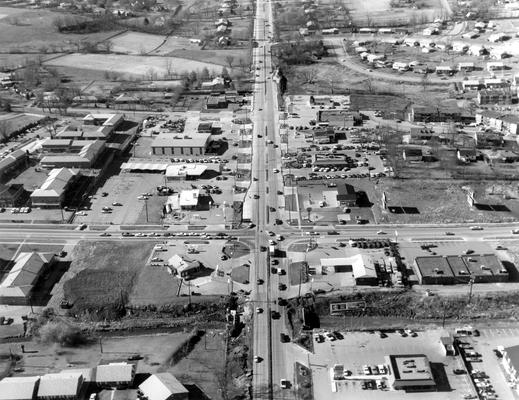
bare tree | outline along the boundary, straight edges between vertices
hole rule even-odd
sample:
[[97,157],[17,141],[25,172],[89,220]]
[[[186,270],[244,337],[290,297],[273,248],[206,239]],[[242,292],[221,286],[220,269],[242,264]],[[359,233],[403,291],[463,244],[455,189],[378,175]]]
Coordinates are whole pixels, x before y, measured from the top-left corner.
[[167,57],[165,66],[166,72],[166,78],[170,79],[172,75],[173,68],[173,64],[171,59]]
[[305,68],[302,72],[301,70],[300,75],[303,81],[303,83],[310,84],[314,84],[318,76],[318,71],[316,67],[311,67],[309,68]]
[[232,67],[234,60],[234,56],[230,55],[227,55],[225,58],[225,60],[230,69],[232,69]]

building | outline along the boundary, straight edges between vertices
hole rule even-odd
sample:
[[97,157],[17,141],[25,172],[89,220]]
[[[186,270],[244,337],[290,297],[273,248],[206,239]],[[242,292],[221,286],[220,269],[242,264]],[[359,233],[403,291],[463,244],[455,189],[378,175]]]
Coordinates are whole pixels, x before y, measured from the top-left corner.
[[124,122],[124,116],[121,114],[89,114],[83,118],[81,126],[76,123],[73,123],[66,126],[58,132],[56,134],[56,138],[60,139],[83,140],[106,140],[110,138],[118,127]]
[[150,400],[188,400],[189,392],[171,373],[158,373],[152,375],[139,386],[139,389],[143,396]]
[[439,256],[432,256],[428,257],[416,257],[414,261],[415,272],[421,285],[439,285],[454,284],[455,281],[453,273],[445,257]]
[[50,139],[42,144],[44,155],[40,162],[41,166],[45,168],[92,168],[105,148],[105,142],[101,140],[71,140],[69,139],[63,140]]
[[485,149],[497,147],[501,147],[503,144],[503,136],[499,134],[492,132],[474,132],[474,139],[477,149]]
[[206,108],[209,109],[223,109],[227,108],[229,103],[225,95],[211,95],[206,98]]
[[502,358],[504,369],[507,374],[510,381],[514,383],[519,383],[519,345],[507,347],[502,350],[503,358]]
[[423,160],[423,154],[422,149],[418,148],[405,148],[403,151],[403,159],[408,162],[419,162]]
[[180,209],[185,210],[195,210],[199,207],[200,193],[200,189],[193,189],[191,190],[182,190],[179,195],[179,203]]
[[315,168],[335,168],[340,169],[352,166],[352,161],[348,159],[347,155],[341,154],[312,154],[312,166]]
[[28,157],[27,153],[21,150],[16,150],[1,159],[0,160],[0,180],[3,181],[7,180],[13,174],[17,171],[21,170],[21,166],[22,167],[27,165]]
[[356,192],[353,186],[349,184],[344,184],[340,183],[337,188],[337,194],[336,198],[338,203],[340,206],[353,207],[357,205],[358,194]]
[[477,90],[481,88],[482,84],[482,82],[478,80],[465,80],[467,81],[462,81],[461,83],[463,90]]
[[457,153],[456,151],[458,161],[465,164],[476,162],[478,157],[478,153],[477,153],[476,149],[470,148],[466,149],[457,149]]
[[473,62],[460,62],[462,63],[458,63],[457,69],[461,72],[470,72],[474,70],[475,68],[475,66]]
[[30,303],[32,292],[40,277],[54,264],[55,260],[54,255],[50,253],[20,252],[16,258],[12,267],[0,284],[0,302],[4,304],[17,305],[24,305]]
[[390,386],[395,390],[404,390],[408,392],[436,391],[436,386],[428,358],[422,354],[411,354],[409,355],[393,355],[385,356],[386,364],[388,364],[392,372],[388,377]]
[[175,164],[171,165],[168,165],[165,172],[166,181],[189,180],[195,180],[200,178],[201,176],[207,169],[206,165],[196,164]]
[[31,203],[33,207],[46,208],[61,208],[67,191],[73,184],[79,175],[76,171],[66,168],[60,168],[58,169],[52,169],[44,183],[30,195]]
[[512,104],[517,102],[517,93],[508,88],[509,89],[490,89],[482,90],[478,91],[477,97],[477,101],[479,105],[497,104]]
[[0,183],[0,207],[18,207],[22,206],[25,202],[27,198],[27,193],[24,188],[23,184],[14,184],[6,185]]
[[371,257],[365,254],[358,254],[349,258],[352,267],[352,271],[356,286],[374,286],[378,285],[377,265]]
[[501,117],[502,124],[502,128],[501,131],[507,134],[515,135],[519,135],[519,116],[518,116],[514,114],[508,114]]
[[441,75],[452,75],[454,71],[454,69],[450,66],[436,66],[435,70],[436,74]]
[[484,254],[482,255],[464,255],[462,258],[475,284],[476,283],[484,283],[507,282],[509,279],[509,273],[508,271],[494,254]]
[[99,387],[108,388],[123,388],[132,386],[135,375],[135,365],[122,362],[120,363],[112,363],[99,365],[96,367],[95,382]]
[[151,146],[153,155],[175,155],[198,156],[204,155],[206,151],[210,141],[211,134],[203,133],[194,133],[190,135],[184,134],[163,133],[158,134]]
[[38,389],[40,378],[39,376],[21,376],[19,377],[7,377],[1,380],[0,381],[0,400],[35,400]]
[[440,338],[440,343],[445,355],[448,356],[455,356],[457,353],[456,349],[454,345],[454,340],[453,336],[449,334],[450,335],[442,336]]
[[78,400],[83,382],[82,374],[78,373],[68,373],[64,371],[60,373],[50,374],[43,375],[40,380],[37,397],[38,400]]
[[490,72],[500,70],[504,70],[505,68],[505,66],[503,62],[488,62],[486,66],[487,71]]
[[486,89],[505,89],[510,88],[510,84],[506,80],[499,78],[487,78],[483,80],[483,84]]
[[192,279],[193,275],[195,274],[203,268],[202,264],[198,261],[190,259],[184,256],[176,254],[169,259],[168,263],[174,274],[186,280]]
[[519,154],[515,152],[509,150],[501,149],[485,149],[480,152],[482,152],[484,161],[490,164],[503,163],[514,163],[519,162]]
[[457,122],[461,120],[461,110],[456,107],[444,106],[436,107],[438,106],[423,106],[413,105],[410,109],[409,113],[408,118],[410,122],[445,122],[452,121]]

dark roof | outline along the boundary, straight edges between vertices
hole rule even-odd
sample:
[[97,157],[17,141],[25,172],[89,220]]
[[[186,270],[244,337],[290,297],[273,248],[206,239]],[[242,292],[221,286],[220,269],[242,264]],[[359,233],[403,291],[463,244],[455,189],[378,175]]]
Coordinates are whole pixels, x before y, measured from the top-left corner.
[[23,184],[9,184],[11,185],[0,184],[0,197],[4,198],[7,197],[11,197],[17,194],[20,189],[23,189]]
[[422,150],[419,148],[407,148],[403,151],[405,151],[406,156],[422,156],[423,154]]
[[353,186],[349,184],[345,184],[343,185],[339,185],[337,189],[338,194],[337,195],[337,200],[355,200],[357,199],[357,195]]
[[416,257],[415,261],[418,268],[422,277],[436,277],[440,276],[445,277],[452,277],[453,275],[452,271],[447,261],[444,257],[440,256],[427,256],[423,257]]

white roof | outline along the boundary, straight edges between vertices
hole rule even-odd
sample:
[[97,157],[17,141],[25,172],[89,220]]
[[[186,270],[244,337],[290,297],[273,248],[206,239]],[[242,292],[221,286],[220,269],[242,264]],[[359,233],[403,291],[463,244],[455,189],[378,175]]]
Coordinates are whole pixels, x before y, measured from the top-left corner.
[[195,164],[176,164],[174,165],[168,165],[166,169],[166,177],[192,176],[199,176],[203,174],[207,169],[206,165]]
[[457,65],[460,67],[474,67],[474,63],[472,62],[461,62]]
[[21,252],[15,260],[15,264],[0,285],[1,288],[29,286],[34,285],[42,268],[48,261],[43,255],[35,252]]
[[149,400],[167,400],[172,394],[183,393],[188,393],[188,391],[171,373],[160,373],[152,375],[138,387]]
[[331,266],[346,265],[350,265],[351,263],[351,258],[349,257],[342,257],[340,258],[324,258],[320,260],[321,265],[324,266]]
[[367,255],[363,254],[358,254],[349,258],[352,265],[353,272],[354,278],[365,277],[377,277],[377,275],[373,262],[372,258]]
[[109,363],[111,364],[98,365],[96,369],[96,376],[95,381],[98,383],[108,382],[106,383],[115,382],[127,382],[129,383],[133,381],[134,374],[134,370],[135,366],[133,364],[123,363]]
[[82,383],[82,373],[72,373],[62,372],[60,373],[46,374],[41,377],[37,396],[38,398],[49,397],[55,397],[76,396],[79,392],[80,386]]
[[0,400],[32,400],[35,393],[35,388],[40,378],[39,376],[22,376],[20,377],[6,377],[0,381]]
[[169,164],[167,163],[155,163],[135,162],[126,162],[121,165],[121,170],[138,170],[161,171],[166,171],[167,168]]
[[195,206],[199,203],[198,202],[200,191],[199,189],[194,189],[190,190],[185,190],[181,191],[179,200],[180,206]]
[[504,66],[504,63],[500,61],[495,61],[497,62],[487,62],[487,66]]
[[182,272],[195,268],[199,266],[199,262],[191,260],[183,256],[177,254],[173,256],[168,260],[168,264],[176,270],[179,274]]
[[151,145],[153,147],[187,147],[204,148],[207,146],[211,133],[194,133],[190,135],[184,134],[176,134],[168,132],[161,132],[155,138]]
[[484,82],[486,85],[491,84],[501,84],[506,83],[502,80],[504,79],[496,78],[487,78],[489,79],[484,79]]
[[68,168],[60,168],[58,169],[52,169],[48,175],[46,180],[39,189],[36,189],[31,195],[31,197],[60,197],[69,183],[78,173]]
[[465,86],[479,85],[482,83],[478,80],[465,80],[467,81],[462,81],[462,85]]

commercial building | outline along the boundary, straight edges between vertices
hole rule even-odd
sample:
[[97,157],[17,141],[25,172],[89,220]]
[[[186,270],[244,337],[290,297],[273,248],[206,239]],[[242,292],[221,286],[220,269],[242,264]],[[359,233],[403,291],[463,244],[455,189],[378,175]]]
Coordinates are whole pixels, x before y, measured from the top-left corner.
[[21,376],[19,377],[7,377],[1,380],[0,381],[0,400],[35,400],[38,389],[40,378],[39,376]]
[[357,205],[358,194],[356,192],[353,186],[349,184],[344,184],[340,183],[337,188],[337,194],[336,198],[338,203],[340,206],[353,207]]
[[165,172],[166,181],[188,180],[192,180],[199,179],[201,176],[207,169],[206,165],[196,164],[175,164],[171,165],[168,165]]
[[50,253],[22,252],[17,255],[12,267],[0,284],[0,303],[14,305],[24,305],[29,303],[32,295],[33,290],[41,275],[45,273],[55,262],[54,254]]
[[506,372],[510,381],[514,383],[519,383],[519,345],[515,346],[507,347],[502,351],[503,356],[502,361],[503,359],[503,365]]
[[438,256],[416,257],[414,261],[414,268],[420,284],[427,285],[438,285],[461,284],[470,282],[477,283],[484,283],[507,282],[509,279],[509,273],[496,256],[492,254],[481,255],[471,254],[472,255],[449,256],[446,257]]
[[455,107],[438,106],[421,106],[413,105],[410,109],[408,116],[409,122],[446,122],[451,121],[456,122],[461,120],[462,116],[461,110]]
[[105,143],[101,140],[69,140],[71,141],[63,140],[50,139],[42,144],[44,155],[40,162],[41,166],[47,168],[58,168],[62,167],[69,168],[92,168],[95,163],[105,148]]
[[429,359],[424,354],[412,354],[408,355],[391,355],[385,356],[386,364],[388,364],[392,373],[388,375],[389,385],[395,390],[404,390],[408,392],[436,391],[437,387],[431,369]]
[[78,373],[67,373],[65,370],[60,373],[50,374],[43,375],[40,380],[37,397],[38,400],[78,400],[83,382],[82,374]]
[[27,153],[21,150],[16,150],[1,159],[0,160],[0,181],[6,181],[15,172],[20,170],[23,166],[27,166],[28,157]]
[[343,168],[350,167],[352,164],[351,160],[344,154],[312,154],[312,166],[316,168]]
[[461,72],[470,72],[474,70],[475,68],[475,66],[473,62],[460,62],[462,63],[458,63],[457,69]]
[[455,282],[453,273],[445,257],[439,256],[431,256],[429,257],[416,257],[414,262],[415,264],[415,271],[420,283],[426,285],[439,285],[454,284]]
[[192,279],[192,276],[203,268],[202,264],[199,261],[190,259],[185,256],[176,254],[177,255],[172,256],[168,261],[169,266],[172,270],[174,274],[186,280]]
[[463,90],[478,90],[481,88],[482,84],[483,83],[479,80],[464,80],[466,81],[462,81],[461,83]]
[[512,104],[517,102],[517,93],[509,88],[505,88],[501,89],[486,89],[478,91],[477,98],[478,105],[497,104],[495,103],[504,104]]
[[81,140],[106,140],[110,138],[114,132],[124,121],[124,116],[121,114],[89,114],[83,118],[81,125],[74,123],[68,125],[56,133],[56,138],[60,139]]
[[194,133],[190,135],[184,134],[167,133],[163,132],[157,135],[151,146],[153,155],[174,155],[197,156],[201,156],[205,154],[210,141],[211,134],[205,133]]
[[79,175],[76,171],[66,168],[60,168],[58,169],[52,169],[44,183],[30,195],[31,203],[33,207],[46,208],[61,208],[67,191],[73,184]]
[[22,206],[25,202],[27,198],[27,193],[24,189],[24,186],[21,184],[11,184],[7,185],[3,184],[0,184],[0,207],[18,207]]
[[143,396],[149,400],[188,400],[189,396],[189,392],[176,378],[176,377],[169,373],[158,373],[152,375],[143,382],[139,387],[139,389]]
[[418,162],[423,160],[423,153],[421,148],[405,148],[402,155],[404,160],[410,162]]
[[100,364],[96,367],[95,382],[99,387],[114,388],[123,388],[131,386],[133,383],[135,375],[135,365],[123,362],[119,363]]
[[179,203],[180,209],[185,210],[195,210],[198,208],[200,196],[200,189],[193,189],[191,190],[184,190],[180,192],[179,199]]

